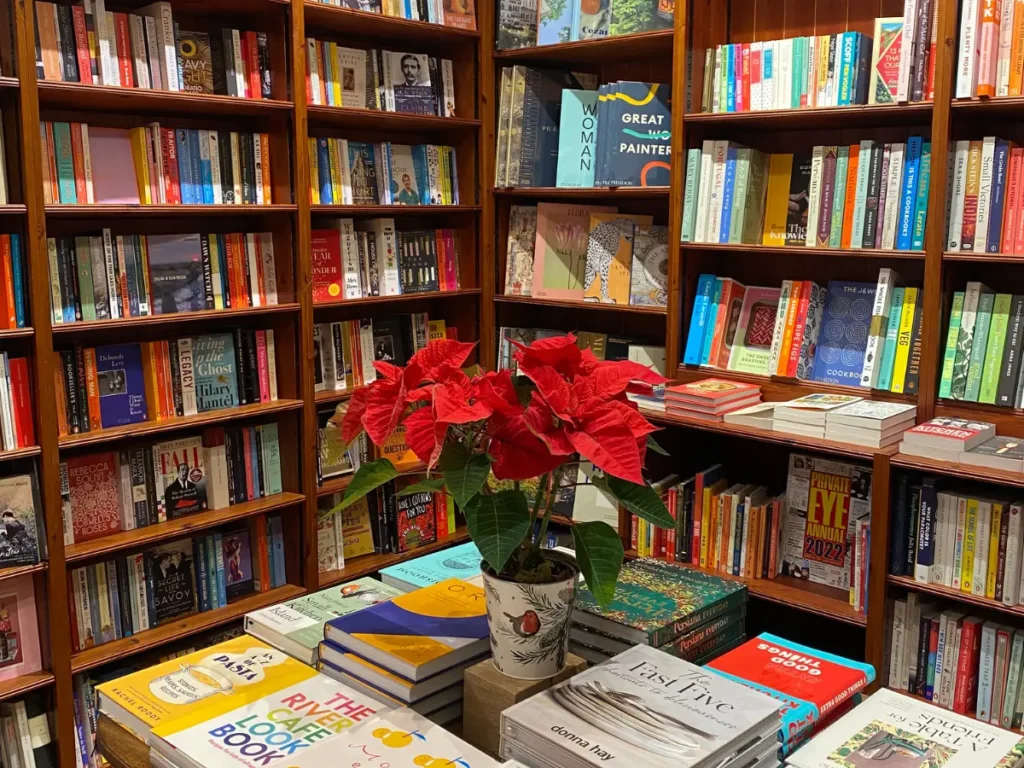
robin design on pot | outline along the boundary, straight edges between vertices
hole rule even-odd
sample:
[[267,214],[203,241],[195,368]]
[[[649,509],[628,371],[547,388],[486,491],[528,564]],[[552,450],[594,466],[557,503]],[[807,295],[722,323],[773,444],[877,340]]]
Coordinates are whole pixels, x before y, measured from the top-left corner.
[[536,612],[532,610],[527,610],[520,616],[516,617],[505,612],[505,615],[511,623],[513,631],[520,637],[532,637],[540,630],[541,626],[540,620]]

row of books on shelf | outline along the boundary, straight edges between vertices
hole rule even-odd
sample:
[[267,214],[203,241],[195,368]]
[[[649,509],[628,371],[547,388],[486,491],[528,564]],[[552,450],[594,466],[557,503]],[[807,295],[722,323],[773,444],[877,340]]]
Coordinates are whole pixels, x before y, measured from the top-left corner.
[[1024,379],[1020,375],[1021,338],[1020,330],[1024,317],[1024,297],[994,292],[981,282],[967,282],[966,290],[954,292],[950,313],[942,364],[939,392],[940,397],[1008,407],[1021,407],[1024,403]]
[[276,354],[273,330],[235,329],[233,333],[218,333],[160,341],[89,347],[78,346],[60,350],[57,387],[58,423],[60,435],[80,434],[148,421],[161,421],[250,404],[271,402],[277,399]]
[[430,320],[426,312],[334,322],[314,324],[314,379],[316,392],[352,390],[377,380],[373,362],[378,360],[404,366],[412,355],[434,339],[455,338],[456,328],[447,328],[444,319]]
[[410,145],[388,142],[370,143],[330,137],[308,138],[311,186],[310,203],[317,205],[460,205],[458,174],[455,149],[449,146],[428,144]]
[[29,363],[27,358],[10,356],[9,352],[0,352],[0,446],[6,451],[34,447],[36,443]]
[[688,149],[681,238],[682,242],[867,249],[923,250],[930,180],[931,143],[913,135],[904,143],[866,140],[851,146],[815,146],[810,154],[768,154],[728,141],[705,140],[700,148]]
[[231,601],[254,592],[265,592],[286,583],[283,521],[280,515],[259,516],[236,529],[163,543],[145,551],[73,569],[69,572],[72,648],[76,652],[136,634],[186,616],[227,606]]
[[670,85],[622,80],[598,86],[595,75],[519,66],[502,68],[496,146],[496,187],[574,187],[621,186],[667,187],[669,183]]
[[948,157],[951,178],[947,190],[947,250],[954,253],[963,252],[1016,254],[1024,251],[1024,149],[1009,141],[992,136],[979,140],[959,140],[951,147]]
[[273,235],[269,233],[231,233],[148,235],[113,235],[110,229],[103,229],[100,235],[48,238],[48,253],[53,321],[57,324],[201,311],[274,305],[278,303],[277,271]]
[[80,4],[60,4],[36,0],[36,61],[38,77],[45,80],[194,93],[226,95],[252,99],[271,99],[272,76],[267,33],[226,27],[199,31],[185,31],[175,19],[171,2],[156,2],[137,9],[138,13],[106,12],[104,0],[85,0]]
[[48,709],[46,693],[37,691],[24,698],[0,704],[0,757],[5,765],[18,766],[22,768],[50,768],[59,764],[56,742],[51,738],[51,724],[55,723],[56,713]]
[[394,219],[373,219],[356,223],[351,219],[336,219],[330,229],[314,229],[311,234],[314,303],[324,303],[364,298],[434,292],[456,291],[460,289],[460,272],[455,229],[396,230]]
[[[637,339],[594,332],[581,331],[576,334],[576,344],[581,349],[588,349],[601,361],[631,360],[651,367],[664,375],[666,362],[664,346],[646,345]],[[500,327],[498,334],[497,366],[499,370],[511,370],[514,375],[518,375],[518,365],[514,355],[517,344],[528,346],[538,340],[551,337],[565,335],[565,331],[548,329],[515,327]]]
[[424,21],[450,27],[471,30],[476,30],[476,10],[474,0],[468,0],[455,4],[433,0],[317,0],[321,4],[373,13],[410,20]]
[[307,38],[306,84],[308,104],[446,117],[455,117],[455,89],[452,60],[426,54],[373,49],[349,48],[333,42]]
[[1020,63],[1024,54],[1024,10],[1014,2],[996,2],[992,0],[970,0],[959,5],[959,37],[957,50],[955,95],[956,99],[1021,96],[1023,70]]
[[639,306],[664,307],[667,303],[668,259],[667,227],[654,223],[651,215],[618,213],[616,207],[578,204],[540,203],[535,206],[510,205],[504,290],[506,295]]
[[178,519],[210,509],[219,509],[283,492],[278,424],[271,423],[234,429],[212,428],[197,436],[150,444],[137,444],[124,450],[75,455],[60,464],[64,545],[91,541],[123,531],[128,531]]
[[761,375],[778,375],[826,383],[876,388],[898,393],[917,394],[920,378],[922,311],[919,288],[899,286],[899,275],[891,268],[881,268],[877,283],[829,281],[827,290],[812,281],[783,281],[782,288],[746,287],[732,279],[703,274],[698,281],[684,355],[684,363]]
[[957,610],[948,604],[924,598],[912,592],[891,604],[890,623],[889,687],[922,697],[935,705],[995,726],[1019,731],[1024,713],[1024,631]]
[[39,124],[43,146],[43,189],[45,204],[138,204],[153,205],[178,204],[271,204],[273,200],[270,139],[269,134],[162,127],[156,122],[130,129],[73,123],[48,121]]
[[934,95],[934,44],[930,30],[936,19],[938,0],[906,0],[905,10],[916,18],[891,17],[874,19],[874,37],[857,31],[720,45],[705,50],[701,112],[722,113],[809,108],[821,108],[931,100]]
[[517,0],[501,0],[497,5],[498,25],[495,46],[500,49],[514,49],[612,37],[627,34],[671,29],[673,24],[674,4],[660,0],[645,0],[639,3],[630,3],[625,0],[608,0],[595,4],[574,0],[562,4],[540,7],[535,4],[517,2]]

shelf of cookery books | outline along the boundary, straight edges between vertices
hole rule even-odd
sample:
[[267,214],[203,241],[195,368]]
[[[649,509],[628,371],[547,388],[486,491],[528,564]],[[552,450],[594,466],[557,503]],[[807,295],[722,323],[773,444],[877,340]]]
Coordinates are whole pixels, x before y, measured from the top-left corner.
[[611,36],[547,45],[499,50],[494,53],[494,59],[503,62],[565,63],[579,64],[601,64],[619,59],[655,59],[666,56],[665,64],[670,66],[673,41],[673,29],[664,29],[625,35]]
[[290,112],[294,107],[293,102],[271,99],[257,99],[211,94],[176,92],[150,89],[38,80],[40,107],[55,109],[72,109],[93,112],[144,114],[186,114],[191,116],[210,115],[233,117],[258,116]]
[[355,39],[365,36],[377,39],[383,39],[439,45],[478,40],[482,35],[479,31],[446,26],[434,23],[406,19],[382,14],[363,11],[307,0],[303,3],[306,29],[315,28],[338,31]]
[[1024,605],[1008,606],[998,601],[988,598],[965,593],[959,590],[936,584],[918,582],[913,577],[887,575],[888,583],[909,590],[931,594],[940,597],[977,606],[995,612],[1018,617],[1024,617]]
[[[141,324],[145,325],[158,324],[162,327],[173,325],[219,321],[230,322],[237,318],[274,314],[298,312],[301,305],[297,303],[284,303],[280,304],[255,307],[244,307],[163,314],[70,323],[53,324],[52,330],[55,335],[77,335],[108,331],[113,329],[133,328]],[[1,339],[5,332],[0,332]]]
[[414,133],[430,133],[434,134],[474,130],[479,129],[481,120],[466,118],[443,117],[377,110],[315,105],[307,105],[307,117],[310,125],[326,125],[338,128],[370,130],[385,132]]
[[61,436],[58,441],[60,449],[73,449],[130,438],[136,438],[221,423],[254,418],[285,412],[300,410],[304,405],[303,400],[287,399],[269,401],[207,411],[193,415],[181,416],[163,420],[148,420],[132,424]]
[[120,661],[127,656],[160,646],[170,641],[190,636],[240,619],[247,613],[290,600],[305,594],[306,590],[294,585],[288,584],[265,592],[248,595],[231,603],[226,607],[203,612],[121,639],[101,644],[71,655],[72,674],[83,672],[113,661]]
[[482,210],[480,206],[472,205],[342,205],[314,204],[310,206],[311,215],[370,216],[397,217],[402,216],[446,216],[458,214],[475,214]]
[[169,218],[180,218],[226,216],[263,216],[291,214],[297,211],[297,205],[291,204],[274,203],[261,205],[249,204],[242,205],[224,204],[203,205],[191,204],[159,205],[131,204],[60,204],[46,205],[45,210],[48,217],[57,218],[100,218],[104,217]]
[[689,383],[712,377],[757,384],[761,386],[766,400],[788,400],[814,393],[835,393],[871,399],[913,403],[917,401],[916,396],[863,388],[809,381],[777,376],[764,376],[722,369],[680,364],[677,370],[676,379],[677,383]]
[[654,411],[641,407],[641,412],[649,421],[659,424],[683,427],[704,431],[720,433],[757,440],[761,442],[771,442],[797,449],[843,455],[852,458],[870,461],[879,453],[891,455],[897,451],[895,447],[879,449],[866,446],[808,437],[724,422],[715,422]]
[[681,248],[692,251],[719,251],[732,253],[782,256],[813,255],[829,258],[836,257],[841,258],[919,260],[923,261],[925,257],[924,251],[916,251],[885,249],[830,248],[798,246],[771,246],[759,244],[731,244],[683,242]]
[[353,306],[360,306],[384,304],[390,305],[417,301],[475,296],[482,295],[482,289],[476,288],[461,288],[456,290],[446,291],[436,291],[412,293],[389,296],[373,296],[356,299],[346,299],[328,302],[317,302],[313,304],[314,310],[338,308]]
[[898,453],[891,457],[890,462],[892,466],[897,467],[954,476],[958,478],[1015,487],[1024,488],[1024,474],[1001,469],[965,464]]
[[65,558],[68,564],[105,556],[122,550],[141,548],[164,540],[177,538],[198,531],[210,529],[229,523],[257,516],[304,503],[305,495],[291,492],[277,494],[191,515],[105,536],[96,539],[65,545]]
[[648,187],[621,186],[617,187],[499,187],[492,190],[496,196],[545,200],[550,199],[590,200],[595,199],[667,199],[670,191],[668,187]]
[[403,553],[391,554],[368,554],[353,558],[345,563],[345,567],[339,570],[324,572],[319,574],[319,588],[324,589],[333,585],[376,573],[384,568],[398,564],[470,540],[466,527],[461,527],[446,538]]
[[903,104],[871,104],[836,107],[826,107],[730,112],[709,112],[691,113],[684,115],[684,125],[756,126],[758,130],[778,130],[828,128],[844,128],[926,124],[931,120],[932,102],[916,102]]
[[592,301],[563,300],[543,298],[531,296],[507,295],[496,295],[492,298],[496,303],[519,304],[527,304],[533,306],[548,306],[584,310],[610,311],[624,313],[655,315],[666,315],[666,307],[617,304]]

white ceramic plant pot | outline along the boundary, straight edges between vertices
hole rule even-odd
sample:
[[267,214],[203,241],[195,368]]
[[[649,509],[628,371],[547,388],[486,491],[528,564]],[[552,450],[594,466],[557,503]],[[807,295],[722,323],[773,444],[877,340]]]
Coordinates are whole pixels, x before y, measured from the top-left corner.
[[490,576],[486,567],[482,568],[488,615],[493,663],[499,672],[515,679],[538,680],[554,676],[565,667],[572,616],[576,597],[577,569],[567,564],[567,574],[564,579],[548,584],[521,584]]

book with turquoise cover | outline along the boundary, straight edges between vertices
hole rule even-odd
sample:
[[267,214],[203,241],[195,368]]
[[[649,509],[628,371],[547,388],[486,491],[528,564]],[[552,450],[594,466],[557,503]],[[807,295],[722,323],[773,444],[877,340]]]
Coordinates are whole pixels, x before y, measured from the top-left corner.
[[73,204],[77,203],[74,169],[72,141],[69,123],[61,122],[53,122],[52,127],[54,151],[56,158],[56,163],[59,197],[59,202],[63,204]]
[[702,365],[708,365],[714,334],[724,281],[721,277],[715,279],[715,284],[710,299],[707,318],[699,363]]
[[877,389],[889,391],[892,381],[893,369],[898,343],[899,328],[905,293],[905,289],[901,286],[893,289],[891,306],[881,362]]
[[[706,668],[755,690],[762,692],[783,703],[779,736],[780,756],[787,755],[809,737],[817,724],[829,717],[847,701],[875,679],[875,672],[871,665],[798,644],[769,633],[764,633],[707,663]],[[796,664],[786,663],[798,659]]]
[[418,681],[443,671],[486,652],[489,646],[488,622],[483,589],[459,579],[450,579],[440,583],[402,595],[330,621],[325,625],[325,639],[341,648],[355,653],[409,680]]
[[556,186],[561,187],[593,187],[595,178],[595,157],[598,116],[597,110],[598,92],[593,90],[562,89]]
[[245,632],[256,637],[307,664],[315,664],[319,657],[319,645],[324,636],[324,625],[331,620],[393,598],[403,593],[370,577],[365,577],[354,581],[333,587],[280,604],[249,613],[245,616]]
[[380,573],[383,582],[403,591],[409,591],[429,586],[448,579],[456,578],[468,581],[480,578],[481,555],[475,543],[469,542],[458,546],[428,554],[412,560],[382,569]]
[[979,300],[970,359],[968,369],[965,394],[963,399],[972,402],[978,402],[985,356],[996,294],[989,292],[982,294]]
[[283,493],[278,423],[269,423],[259,427],[262,439],[262,447],[263,465],[265,472],[266,495],[271,495]]
[[607,635],[633,643],[660,646],[718,617],[746,606],[747,592],[745,585],[683,566],[651,559],[642,559],[628,562],[621,570],[613,601],[607,609],[600,608],[589,589],[581,585],[578,591],[574,622]]
[[920,163],[919,178],[916,195],[913,231],[911,243],[911,250],[919,251],[924,249],[924,236],[927,217],[927,205],[931,168],[931,142],[924,142],[922,146]]
[[951,398],[953,372],[956,358],[960,326],[965,300],[965,291],[956,291],[954,295],[951,307],[947,339],[943,354],[943,363],[941,373],[939,393],[939,398]]
[[201,412],[236,407],[239,403],[237,384],[237,373],[233,335],[226,333],[204,335],[193,338],[192,342],[197,410]]
[[684,355],[684,364],[700,365],[704,338],[710,306],[711,297],[716,283],[716,276],[711,274],[701,274],[698,279],[697,286]]

